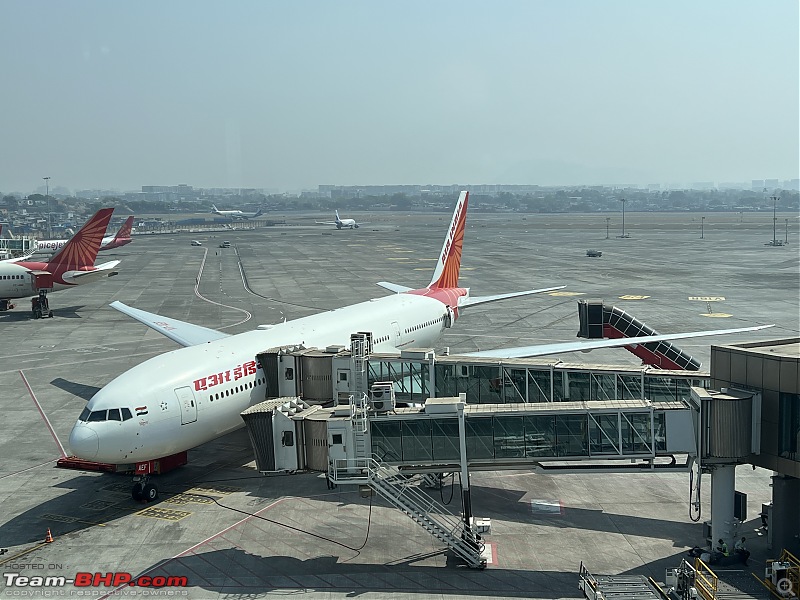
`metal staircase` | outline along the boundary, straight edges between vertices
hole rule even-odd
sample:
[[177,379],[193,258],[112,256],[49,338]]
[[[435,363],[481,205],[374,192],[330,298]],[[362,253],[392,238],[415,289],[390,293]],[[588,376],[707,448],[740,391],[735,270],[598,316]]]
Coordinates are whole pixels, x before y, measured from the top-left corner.
[[466,526],[462,518],[455,515],[420,489],[417,478],[411,479],[394,466],[385,465],[375,458],[334,461],[329,477],[335,483],[366,483],[369,487],[395,507],[403,512],[434,537],[444,543],[471,568],[486,568],[486,560],[482,555],[484,548],[479,536]]
[[369,408],[367,394],[366,396],[368,379],[367,368],[372,336],[366,333],[351,334],[351,355],[352,387],[353,393],[349,398],[350,416],[353,427],[355,450],[355,458],[367,458],[370,454],[367,447],[367,441],[368,421],[367,412]]

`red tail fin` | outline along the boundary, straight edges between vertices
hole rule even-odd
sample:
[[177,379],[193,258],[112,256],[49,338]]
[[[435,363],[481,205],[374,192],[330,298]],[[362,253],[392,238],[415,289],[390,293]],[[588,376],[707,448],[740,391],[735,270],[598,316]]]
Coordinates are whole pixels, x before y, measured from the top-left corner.
[[129,216],[126,220],[115,236],[116,241],[126,240],[130,239],[134,218],[134,216]]
[[458,283],[468,202],[468,191],[462,191],[455,209],[436,268],[428,288],[458,288]]
[[93,268],[96,257],[113,212],[114,208],[105,208],[97,212],[47,263],[48,270],[52,272],[61,272],[77,270],[85,270]]

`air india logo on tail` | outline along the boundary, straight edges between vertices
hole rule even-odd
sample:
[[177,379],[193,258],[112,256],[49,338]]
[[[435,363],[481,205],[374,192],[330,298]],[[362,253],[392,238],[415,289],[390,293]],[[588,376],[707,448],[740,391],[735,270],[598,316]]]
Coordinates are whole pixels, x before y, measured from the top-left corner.
[[120,229],[116,236],[116,239],[127,239],[131,237],[132,228],[134,217],[130,216],[128,218]]
[[60,251],[56,253],[48,263],[49,269],[54,269],[60,273],[73,270],[85,270],[92,269],[104,235],[113,212],[113,208],[106,208],[97,212]]
[[458,286],[458,282],[468,202],[468,192],[462,192],[448,232],[432,282],[429,287],[442,288],[454,288]]

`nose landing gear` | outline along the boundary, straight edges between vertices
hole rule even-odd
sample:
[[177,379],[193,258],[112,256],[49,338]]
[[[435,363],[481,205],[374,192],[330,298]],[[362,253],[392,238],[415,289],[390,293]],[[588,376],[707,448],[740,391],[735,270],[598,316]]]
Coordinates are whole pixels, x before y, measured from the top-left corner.
[[155,501],[158,497],[158,490],[155,484],[149,481],[149,476],[145,475],[134,477],[134,482],[131,493],[132,497],[135,501],[143,501],[150,502]]

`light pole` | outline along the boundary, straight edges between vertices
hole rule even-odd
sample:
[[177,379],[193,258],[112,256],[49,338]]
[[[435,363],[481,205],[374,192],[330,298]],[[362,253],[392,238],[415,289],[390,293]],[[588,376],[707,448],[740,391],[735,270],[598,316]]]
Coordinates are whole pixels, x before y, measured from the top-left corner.
[[777,246],[777,240],[776,229],[777,225],[776,208],[778,197],[773,195],[771,198],[773,201],[773,246]]
[[622,232],[620,236],[621,238],[625,238],[626,237],[625,230],[625,207],[626,199],[624,198],[619,199],[622,203]]
[[49,189],[49,181],[52,177],[48,176],[43,178],[46,183],[46,199],[48,215],[48,237],[52,239],[52,235],[51,220],[50,212]]
[[704,239],[704,224],[705,216],[702,216],[701,219],[701,239]]
[[789,218],[785,219],[785,245],[788,245],[788,230]]
[[606,239],[609,239],[609,233],[610,221],[610,217],[607,217],[606,220],[606,225],[607,232]]

